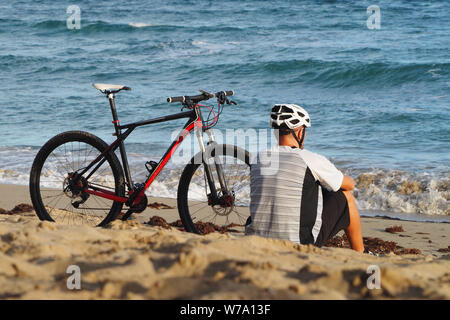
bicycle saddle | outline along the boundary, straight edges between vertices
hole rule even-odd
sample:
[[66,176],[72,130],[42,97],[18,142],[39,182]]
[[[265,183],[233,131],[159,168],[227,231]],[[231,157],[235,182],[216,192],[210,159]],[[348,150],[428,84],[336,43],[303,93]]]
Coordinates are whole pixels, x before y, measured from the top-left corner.
[[107,84],[98,83],[95,83],[94,82],[93,87],[97,89],[101,92],[106,94],[111,93],[116,93],[122,90],[131,90],[131,88],[126,86],[121,85]]

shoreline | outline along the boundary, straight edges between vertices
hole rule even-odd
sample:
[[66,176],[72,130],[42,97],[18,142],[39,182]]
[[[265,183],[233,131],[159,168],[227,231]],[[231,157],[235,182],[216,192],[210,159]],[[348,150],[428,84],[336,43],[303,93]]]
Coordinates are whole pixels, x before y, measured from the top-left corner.
[[[379,211],[374,211],[374,214],[370,213],[366,210],[360,210],[360,216],[363,218],[377,218],[389,220],[400,221],[404,221],[430,223],[443,223],[450,224],[450,217],[446,216],[431,216],[415,214],[414,215],[401,213],[390,213],[395,216],[390,216],[383,213]],[[407,217],[401,217],[401,215],[405,215]],[[417,219],[412,218],[417,216]],[[424,216],[423,218],[422,220],[422,216]]]
[[[392,211],[390,212],[377,209],[373,210],[369,210],[359,209],[361,218],[380,218],[388,220],[433,223],[450,223],[450,216],[442,215],[432,215],[413,213],[408,213]],[[22,191],[25,187],[28,191],[28,185],[9,183],[4,183],[4,182],[0,184],[0,189],[2,193],[7,193],[8,199],[12,198],[19,200],[15,192],[10,192],[10,189],[14,190],[18,190],[22,197],[30,203],[29,190],[26,194]],[[0,197],[0,208],[4,208],[8,206],[12,208],[15,204],[8,200],[3,200],[4,197]],[[172,202],[177,199],[175,198],[160,196],[146,196],[149,198],[162,199]]]

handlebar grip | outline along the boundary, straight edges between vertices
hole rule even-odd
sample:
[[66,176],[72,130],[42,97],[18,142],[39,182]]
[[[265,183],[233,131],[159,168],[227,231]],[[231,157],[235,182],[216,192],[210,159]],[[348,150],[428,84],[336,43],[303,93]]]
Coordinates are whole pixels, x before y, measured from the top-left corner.
[[170,103],[176,102],[180,102],[184,103],[185,101],[185,96],[179,96],[175,97],[171,97],[167,98],[167,102]]
[[230,91],[222,91],[215,94],[209,94],[205,92],[200,95],[192,96],[183,96],[171,97],[167,98],[167,102],[169,103],[178,102],[184,103],[187,101],[185,100],[190,100],[198,102],[203,100],[207,100],[214,97],[218,97],[221,92],[222,94],[222,92],[227,96],[231,96],[235,95],[233,90],[228,90]]

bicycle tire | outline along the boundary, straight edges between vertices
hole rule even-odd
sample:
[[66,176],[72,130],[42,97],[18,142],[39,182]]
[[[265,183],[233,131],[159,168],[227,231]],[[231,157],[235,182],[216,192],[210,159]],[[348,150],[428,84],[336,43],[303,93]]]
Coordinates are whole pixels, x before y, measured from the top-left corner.
[[[52,176],[53,181],[58,181],[64,178],[62,185],[62,190],[56,186],[48,187],[46,192],[62,192],[57,196],[48,196],[48,198],[57,197],[61,198],[55,202],[63,200],[73,202],[69,199],[65,199],[63,195],[67,197],[67,192],[64,186],[67,179],[65,175],[66,171],[76,170],[75,155],[73,143],[78,143],[79,150],[78,167],[81,167],[81,144],[92,147],[88,155],[86,150],[83,149],[86,163],[89,163],[92,151],[93,159],[105,151],[108,147],[107,143],[98,137],[89,133],[81,131],[69,131],[58,134],[45,143],[39,151],[35,158],[31,169],[29,187],[32,202],[37,215],[40,220],[55,221],[54,217],[50,214],[56,207],[58,203],[48,212],[46,205],[43,201],[44,185],[47,181],[47,176]],[[105,166],[103,172],[107,170],[109,165],[114,183],[110,182],[111,188],[117,196],[125,196],[125,187],[123,170],[120,162],[114,152],[107,152],[105,155],[106,160],[102,166]],[[103,213],[107,212],[105,217],[93,215],[95,223],[100,220],[102,221],[97,226],[104,226],[113,220],[117,218],[123,206],[123,203],[111,200],[111,207],[108,212],[109,204],[104,206]],[[60,158],[57,150],[63,146],[66,151],[69,144],[72,144],[72,151],[73,163],[68,161],[64,162],[59,160],[64,160],[62,156]],[[77,212],[71,211],[83,219],[83,215],[90,214],[87,207],[77,208],[72,208],[68,205],[70,210],[77,209]],[[95,199],[97,203],[103,204],[106,200],[97,196],[91,195],[87,197]],[[49,168],[55,168],[56,173],[51,175],[51,170],[47,173],[47,164]],[[91,201],[88,198],[85,202]],[[52,155],[55,160],[51,160]],[[91,177],[89,182],[94,179]],[[84,211],[80,214],[78,211]]]
[[[202,234],[194,221],[192,214],[189,209],[190,205],[189,194],[189,186],[195,173],[203,164],[199,163],[198,159],[201,159],[201,152],[191,159],[189,163],[185,167],[180,178],[177,194],[177,203],[179,215],[182,223],[186,231],[198,234]],[[250,157],[248,151],[237,146],[217,144],[209,152],[211,157],[215,157],[215,150],[222,150],[222,155],[228,156],[237,159],[247,166],[248,166],[248,171],[245,175],[249,180],[250,174]],[[198,220],[198,221],[205,222],[205,221]]]

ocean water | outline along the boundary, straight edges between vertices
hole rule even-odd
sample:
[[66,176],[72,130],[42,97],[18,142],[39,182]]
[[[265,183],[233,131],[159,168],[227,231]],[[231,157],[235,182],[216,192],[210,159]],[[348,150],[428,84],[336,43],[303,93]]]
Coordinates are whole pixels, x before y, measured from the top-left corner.
[[[327,156],[344,172],[353,176],[358,182],[357,201],[363,212],[402,216],[449,218],[450,214],[450,49],[450,1],[443,1],[308,1],[148,1],[78,1],[74,3],[47,1],[0,1],[0,126],[2,133],[0,144],[0,183],[27,184],[32,161],[40,146],[57,133],[74,129],[89,131],[109,142],[113,141],[111,119],[107,100],[90,85],[95,82],[123,84],[132,87],[132,91],[118,94],[117,103],[121,124],[179,112],[180,106],[164,102],[168,96],[196,94],[199,87],[210,91],[234,89],[237,106],[226,108],[215,129],[266,129],[269,123],[268,112],[274,103],[298,103],[308,110],[313,126],[308,130],[305,148]],[[172,132],[182,126],[183,120],[137,129],[127,141],[135,172],[143,168],[143,161],[161,156],[169,144]],[[174,197],[181,165],[171,164],[149,191],[149,194]],[[372,4],[379,5],[381,16],[380,30],[368,29],[366,22],[370,15],[365,11]],[[68,29],[66,21],[70,15],[66,8],[72,4],[80,7],[80,29]]]

